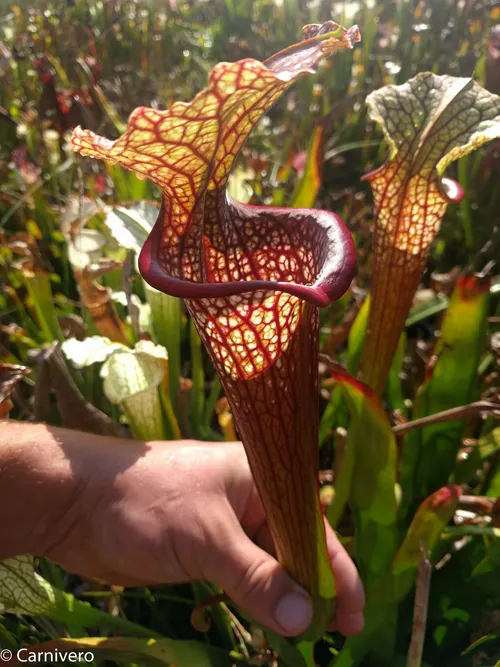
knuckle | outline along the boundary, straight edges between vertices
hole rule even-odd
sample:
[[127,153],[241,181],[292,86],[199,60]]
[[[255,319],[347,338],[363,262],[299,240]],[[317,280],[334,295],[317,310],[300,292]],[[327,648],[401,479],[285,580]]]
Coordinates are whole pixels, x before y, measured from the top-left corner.
[[233,594],[241,600],[247,601],[257,599],[262,595],[269,586],[272,580],[272,572],[268,562],[264,557],[251,562],[247,567],[242,570],[234,580],[233,589]]

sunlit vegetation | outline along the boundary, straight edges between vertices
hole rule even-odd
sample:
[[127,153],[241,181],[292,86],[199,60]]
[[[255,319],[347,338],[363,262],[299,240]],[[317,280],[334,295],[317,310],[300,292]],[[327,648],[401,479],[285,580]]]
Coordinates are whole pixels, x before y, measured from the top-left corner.
[[[301,0],[119,1],[56,0],[7,6],[0,16],[0,418],[36,421],[125,438],[243,440],[282,562],[314,598],[317,612],[311,632],[296,644],[254,626],[230,600],[206,607],[203,629],[192,618],[193,609],[220,592],[209,583],[123,590],[78,578],[45,559],[17,558],[0,565],[0,647],[12,650],[27,645],[69,645],[95,651],[97,664],[169,664],[178,667],[248,665],[295,667],[471,667],[500,665],[500,275],[500,10],[494,0],[402,0],[306,3]],[[364,632],[348,640],[326,629],[335,586],[326,563],[321,513],[325,513],[358,566],[368,595]],[[305,48],[278,53],[299,41],[303,25],[328,22],[358,27],[362,38],[325,23],[329,47],[308,29],[307,75],[300,70]],[[206,108],[201,123],[191,101],[200,91]],[[218,107],[207,81],[215,66]]]

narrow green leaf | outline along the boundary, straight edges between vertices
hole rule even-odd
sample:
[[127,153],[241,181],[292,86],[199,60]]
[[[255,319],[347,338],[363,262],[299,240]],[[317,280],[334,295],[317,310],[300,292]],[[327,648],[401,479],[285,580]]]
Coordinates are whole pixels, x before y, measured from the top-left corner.
[[[270,646],[277,652],[284,667],[308,667],[306,660],[298,648],[292,644],[289,640],[267,629],[266,628],[265,634]],[[299,646],[310,643],[304,641],[299,643]]]
[[[419,390],[414,405],[412,419],[416,419],[469,403],[478,398],[477,371],[485,338],[489,300],[489,280],[474,276],[461,278],[452,295],[442,326],[441,334],[428,367],[426,380]],[[402,516],[410,514],[418,501],[447,482],[453,472],[464,428],[464,420],[456,420],[433,424],[410,431],[404,441],[401,481],[403,491]]]
[[340,471],[335,487],[335,497],[327,515],[336,526],[344,505],[348,500],[356,521],[356,560],[367,590],[386,573],[396,548],[396,500],[395,495],[396,473],[396,445],[389,421],[379,400],[371,389],[347,373],[341,366],[330,364],[329,368],[333,377],[339,384],[347,403],[351,418],[345,452]]
[[406,348],[407,338],[404,331],[400,337],[398,345],[389,374],[387,388],[387,398],[390,412],[398,410],[404,415],[406,411],[405,406],[405,402],[401,379],[401,374]]
[[[478,639],[473,642],[468,648],[463,651],[462,655],[469,655],[474,653],[480,648],[484,648],[484,646],[490,643],[498,643],[500,639],[500,631],[484,635]],[[498,667],[498,663],[494,666]]]
[[54,300],[50,283],[49,273],[43,272],[37,272],[35,273],[23,272],[24,280],[34,308],[38,322],[43,333],[46,342],[51,342],[55,340],[63,340],[63,335],[58,320],[54,304]]
[[324,127],[322,123],[315,128],[310,141],[305,168],[302,176],[292,197],[291,205],[295,208],[309,208],[314,206],[321,185],[322,175],[324,128]]
[[406,328],[413,326],[421,321],[434,316],[446,310],[450,301],[448,299],[445,295],[437,294],[435,298],[426,302],[415,306],[411,308],[405,323]]
[[366,332],[368,321],[371,299],[369,294],[365,299],[355,319],[348,336],[347,361],[347,370],[353,375],[357,375],[361,361],[366,337]]
[[202,430],[203,415],[205,400],[204,388],[205,380],[203,365],[202,344],[194,323],[190,320],[190,331],[191,362],[192,368],[191,370],[192,384],[190,395],[190,404],[189,411],[191,428],[196,436],[200,437]]
[[[179,400],[181,373],[181,342],[183,330],[183,316],[181,300],[159,291],[144,282],[146,298],[151,308],[155,337],[155,341],[167,349],[169,362],[169,395],[176,419],[180,424],[182,416],[179,405]],[[183,430],[187,431],[186,424]]]
[[[370,304],[369,294],[364,301],[354,321],[348,336],[347,357],[346,364],[348,372],[355,377],[358,373],[366,336],[366,330],[368,319]],[[330,400],[323,413],[320,421],[319,432],[319,439],[321,447],[333,429],[339,426],[345,426],[347,422],[345,402],[343,398],[342,392],[337,386],[332,391]]]

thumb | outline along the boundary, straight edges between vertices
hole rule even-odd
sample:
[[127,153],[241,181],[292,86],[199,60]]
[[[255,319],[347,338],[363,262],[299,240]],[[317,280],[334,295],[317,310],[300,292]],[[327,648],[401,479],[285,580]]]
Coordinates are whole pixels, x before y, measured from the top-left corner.
[[238,522],[231,527],[231,533],[226,541],[218,535],[218,548],[206,556],[203,575],[208,580],[221,587],[230,598],[259,623],[282,635],[293,636],[300,634],[306,630],[312,619],[313,612],[311,600],[306,591],[293,581],[283,568],[273,557],[253,543],[243,531]]

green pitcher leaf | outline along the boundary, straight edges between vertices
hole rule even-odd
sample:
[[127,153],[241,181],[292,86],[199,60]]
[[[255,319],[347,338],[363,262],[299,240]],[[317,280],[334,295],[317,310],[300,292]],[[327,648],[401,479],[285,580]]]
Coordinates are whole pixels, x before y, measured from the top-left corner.
[[51,616],[56,607],[56,593],[52,586],[34,570],[34,559],[30,554],[4,560],[0,564],[0,604],[3,611],[15,614],[25,614]]
[[72,595],[61,590],[51,584],[35,571],[33,555],[24,555],[0,561],[0,611],[14,614],[38,616],[50,618],[57,621],[71,624],[75,626],[116,629],[127,635],[149,636],[156,634],[146,628],[120,617],[113,616],[77,599]]
[[84,368],[97,363],[102,363],[114,352],[120,350],[129,350],[126,346],[121,343],[113,342],[108,338],[101,336],[90,336],[81,341],[75,338],[71,338],[64,341],[61,346],[65,356],[76,368]]
[[136,345],[134,350],[127,349],[117,350],[110,355],[102,366],[101,375],[104,379],[104,392],[110,402],[120,405],[126,415],[133,433],[136,438],[147,440],[159,440],[165,437],[160,393],[159,389],[165,375],[167,366],[167,351],[161,346],[155,346],[151,341],[140,341]]

